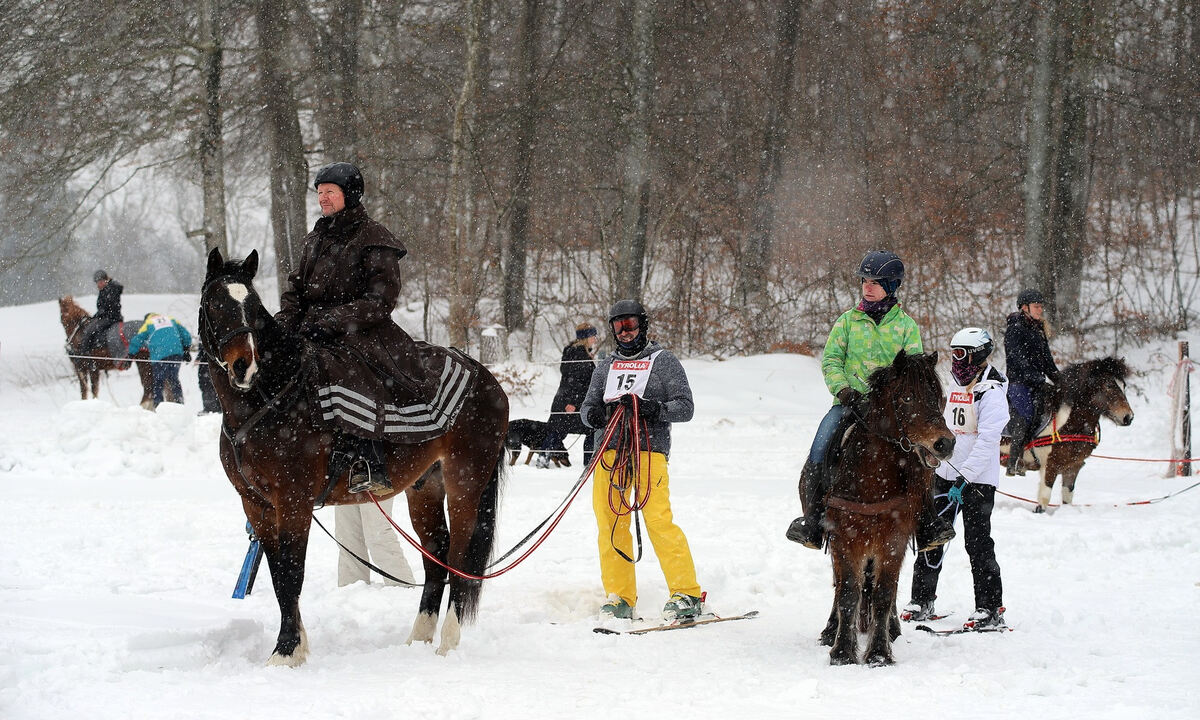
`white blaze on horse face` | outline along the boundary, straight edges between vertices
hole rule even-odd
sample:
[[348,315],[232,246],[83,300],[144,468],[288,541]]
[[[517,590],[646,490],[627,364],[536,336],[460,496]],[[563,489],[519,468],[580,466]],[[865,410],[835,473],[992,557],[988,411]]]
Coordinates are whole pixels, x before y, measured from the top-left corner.
[[[243,326],[249,325],[245,302],[249,295],[249,287],[239,283],[232,283],[225,286],[232,300],[238,303],[241,321]],[[232,378],[235,385],[242,389],[247,389],[251,386],[253,378],[257,371],[257,352],[253,333],[248,333],[246,337],[249,344],[252,360],[243,378]]]

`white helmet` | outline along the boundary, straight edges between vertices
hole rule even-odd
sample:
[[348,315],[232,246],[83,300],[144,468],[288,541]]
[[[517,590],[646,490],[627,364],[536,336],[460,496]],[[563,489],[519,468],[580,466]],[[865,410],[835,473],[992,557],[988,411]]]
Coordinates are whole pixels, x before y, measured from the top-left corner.
[[969,359],[970,365],[981,366],[990,355],[994,347],[992,339],[987,330],[975,327],[968,327],[959,331],[952,337],[951,342],[952,357],[956,359]]

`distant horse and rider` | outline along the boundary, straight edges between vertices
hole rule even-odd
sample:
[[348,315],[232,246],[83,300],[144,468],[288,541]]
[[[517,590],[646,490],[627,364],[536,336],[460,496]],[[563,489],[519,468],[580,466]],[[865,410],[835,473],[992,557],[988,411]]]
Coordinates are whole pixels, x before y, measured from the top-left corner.
[[[336,409],[324,394],[313,389],[314,345],[286,329],[264,307],[252,284],[259,261],[255,250],[244,261],[225,260],[217,249],[210,253],[200,301],[199,333],[210,361],[212,379],[224,413],[219,455],[227,476],[241,497],[244,511],[265,551],[281,616],[280,629],[270,664],[294,666],[304,663],[309,647],[298,607],[314,506],[370,503],[371,493],[350,491],[348,467],[331,468],[339,430],[331,420],[354,398],[340,398]],[[418,441],[381,440],[384,472],[392,489],[373,493],[380,499],[405,492],[412,525],[429,555],[424,560],[425,584],[409,641],[432,642],[450,569],[449,609],[441,631],[440,655],[458,646],[462,623],[472,619],[478,607],[482,580],[492,551],[501,483],[505,467],[503,456],[509,409],[506,393],[490,372],[471,358],[450,349],[415,342],[417,357],[440,395],[456,403],[450,414],[422,413],[426,423],[445,423],[437,435]],[[386,417],[394,424],[417,421],[409,406],[388,408]]]
[[[830,664],[852,664],[860,661],[857,643],[859,631],[867,633],[864,661],[872,665],[892,664],[891,642],[901,633],[895,602],[905,550],[916,534],[919,514],[933,479],[932,468],[951,455],[956,440],[943,419],[944,393],[936,373],[937,353],[909,355],[901,350],[891,365],[876,370],[869,379],[870,390],[853,410],[854,421],[832,454],[840,457],[832,471],[833,482],[828,495],[825,522],[834,575],[834,600],[828,623],[820,636],[821,644],[831,646]],[[806,503],[807,468],[801,476],[800,497]]]
[[[116,322],[98,334],[89,333],[87,326],[92,316],[69,296],[59,297],[60,320],[67,337],[67,351],[80,386],[81,399],[88,399],[90,390],[90,396],[97,399],[101,372],[126,370],[131,364],[136,366],[143,392],[140,403],[143,408],[149,409],[153,408],[151,368],[147,362],[149,355],[144,348],[131,358],[127,354],[129,339],[137,334],[141,321]],[[97,344],[85,348],[85,338],[95,335]]]
[[[1129,426],[1135,417],[1125,392],[1125,384],[1130,371],[1123,358],[1105,357],[1068,366],[1062,371],[1060,379],[1046,394],[1040,410],[1041,421],[1032,441],[1025,446],[1019,461],[1025,470],[1042,470],[1035,513],[1045,512],[1050,504],[1051,492],[1057,478],[1062,476],[1061,499],[1063,504],[1070,504],[1073,500],[1077,477],[1086,460],[1097,447],[1100,437],[1099,421],[1103,416],[1119,426]],[[1006,460],[1010,450],[1008,443],[1003,443],[1000,449]]]

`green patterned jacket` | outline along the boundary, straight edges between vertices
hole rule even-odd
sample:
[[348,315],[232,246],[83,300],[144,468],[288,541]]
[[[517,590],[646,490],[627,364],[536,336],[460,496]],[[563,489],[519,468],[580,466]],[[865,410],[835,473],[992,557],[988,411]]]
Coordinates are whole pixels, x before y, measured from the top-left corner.
[[826,385],[836,399],[837,392],[848,385],[862,393],[868,392],[867,379],[874,370],[891,364],[901,349],[911,354],[923,353],[923,345],[916,322],[896,304],[882,319],[878,325],[864,312],[856,308],[843,313],[835,322],[829,334],[822,356],[822,369]]

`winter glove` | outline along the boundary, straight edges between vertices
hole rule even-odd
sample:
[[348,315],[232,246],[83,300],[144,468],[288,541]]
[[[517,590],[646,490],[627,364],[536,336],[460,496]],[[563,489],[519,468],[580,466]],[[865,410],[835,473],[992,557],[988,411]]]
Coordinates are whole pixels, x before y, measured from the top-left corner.
[[301,325],[299,332],[306,339],[314,343],[320,344],[329,340],[333,339],[333,335],[316,323],[310,322],[306,322]]
[[593,405],[588,408],[586,419],[588,424],[593,428],[604,428],[607,424],[608,413],[605,405]]
[[647,421],[656,421],[660,419],[665,411],[665,404],[660,401],[652,399],[640,398],[638,406],[638,413],[639,417]]
[[947,494],[948,501],[961,505],[963,502],[962,492],[967,483],[967,481],[964,476],[958,475],[956,478],[955,484],[951,486]]
[[837,392],[836,397],[841,405],[852,408],[857,406],[861,401],[863,396],[859,391],[849,386],[846,386]]

